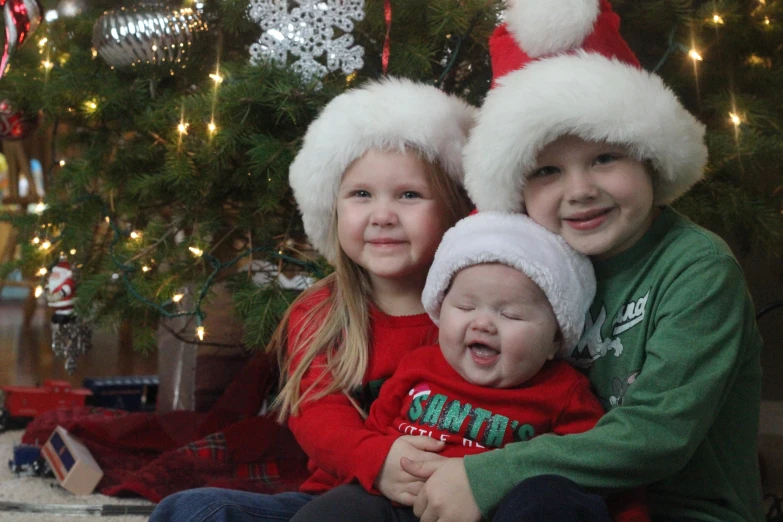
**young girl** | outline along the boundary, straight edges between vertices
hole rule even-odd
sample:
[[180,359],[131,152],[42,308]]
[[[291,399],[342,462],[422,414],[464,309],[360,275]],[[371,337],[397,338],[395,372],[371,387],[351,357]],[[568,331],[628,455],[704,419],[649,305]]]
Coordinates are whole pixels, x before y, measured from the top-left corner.
[[[417,497],[413,510],[423,520],[476,521],[483,516],[494,521],[584,520],[575,516],[552,518],[551,509],[578,504],[585,494],[646,486],[653,522],[762,522],[763,516],[757,448],[761,379],[761,340],[741,268],[724,241],[676,212],[668,205],[702,178],[707,160],[703,125],[689,114],[658,76],[643,71],[618,33],[619,20],[606,0],[552,1],[516,2],[506,17],[509,30],[497,30],[491,45],[496,85],[486,99],[465,150],[466,186],[479,210],[523,211],[592,260],[597,280],[596,297],[589,311],[585,333],[569,356],[586,367],[591,384],[608,411],[591,431],[560,437],[543,436],[478,455],[449,460],[437,467],[430,461],[407,469],[429,478]],[[570,22],[558,32],[557,21]]]
[[364,413],[404,354],[437,338],[437,330],[421,306],[421,294],[431,262],[444,232],[472,208],[462,189],[461,151],[474,117],[471,106],[430,86],[392,79],[347,92],[331,101],[307,131],[302,149],[290,169],[290,181],[310,241],[335,267],[335,272],[305,292],[291,305],[268,348],[277,354],[284,377],[276,405],[308,457],[312,474],[298,492],[269,495],[206,488],[182,492],[164,499],[149,519],[153,522],[288,520],[315,495],[339,484],[355,481],[396,501],[410,505],[423,482],[402,471],[400,458],[435,459],[442,444],[426,437],[386,437],[364,428]]

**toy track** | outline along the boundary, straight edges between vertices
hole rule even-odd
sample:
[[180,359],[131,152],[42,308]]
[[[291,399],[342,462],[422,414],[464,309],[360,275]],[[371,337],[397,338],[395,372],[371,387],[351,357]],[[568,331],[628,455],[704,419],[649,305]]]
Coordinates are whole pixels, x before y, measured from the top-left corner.
[[155,507],[154,505],[114,505],[110,504],[98,505],[42,504],[37,504],[10,502],[0,501],[0,512],[48,513],[60,515],[84,515],[109,516],[134,515],[147,516],[151,514]]

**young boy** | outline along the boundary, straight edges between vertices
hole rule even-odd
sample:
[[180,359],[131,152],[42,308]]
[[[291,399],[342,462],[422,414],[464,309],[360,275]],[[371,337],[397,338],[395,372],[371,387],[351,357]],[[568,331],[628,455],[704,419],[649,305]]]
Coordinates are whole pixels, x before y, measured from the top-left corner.
[[[490,42],[495,80],[465,151],[466,187],[479,210],[523,211],[593,260],[598,290],[588,316],[585,333],[570,355],[588,369],[590,381],[608,411],[591,431],[564,437],[541,437],[495,451],[439,463],[403,463],[408,471],[428,480],[418,495],[414,511],[425,520],[478,520],[481,514],[494,520],[548,520],[547,507],[573,501],[588,491],[612,491],[646,485],[653,521],[763,521],[756,443],[760,400],[762,342],[755,323],[753,306],[740,267],[724,241],[676,212],[668,205],[701,178],[707,158],[703,126],[695,120],[657,76],[644,72],[618,33],[619,20],[606,1],[578,0],[571,2],[518,0]],[[572,480],[574,494],[553,497],[539,493],[537,483],[550,473]],[[522,507],[539,507],[539,517],[517,518]]]
[[[496,449],[512,442],[527,441],[545,433],[565,435],[591,429],[604,413],[584,376],[560,358],[571,351],[583,328],[585,315],[595,291],[595,279],[589,259],[575,252],[560,238],[523,215],[486,212],[464,218],[444,235],[428,275],[422,298],[425,309],[439,328],[439,344],[420,348],[405,356],[391,378],[383,385],[365,424],[371,431],[397,438],[403,435],[423,435],[446,442],[440,454],[445,457],[460,457]],[[298,512],[293,521],[341,522],[375,520],[418,520],[409,507],[395,507],[388,499],[368,493],[358,484],[338,487],[318,498]],[[643,502],[630,496],[612,504],[615,520],[636,521],[648,520]],[[583,502],[584,520],[612,521],[603,499],[594,494]]]

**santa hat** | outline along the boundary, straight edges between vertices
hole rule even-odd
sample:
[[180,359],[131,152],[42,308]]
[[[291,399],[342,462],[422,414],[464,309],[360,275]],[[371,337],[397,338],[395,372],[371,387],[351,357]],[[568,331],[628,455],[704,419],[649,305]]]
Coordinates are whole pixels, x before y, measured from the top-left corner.
[[368,150],[401,151],[414,149],[427,160],[438,163],[449,176],[461,184],[463,179],[462,150],[467,140],[468,132],[473,123],[475,109],[457,97],[447,94],[433,86],[402,79],[390,78],[349,91],[333,99],[308,129],[302,147],[290,168],[289,181],[303,219],[305,230],[312,244],[331,262],[335,261],[337,252],[327,240],[342,176],[351,163],[365,154]]
[[655,204],[667,204],[681,195],[702,177],[707,158],[703,125],[684,109],[674,94],[659,77],[640,69],[638,61],[619,34],[619,20],[607,0],[511,0],[505,24],[496,29],[490,40],[493,69],[493,87],[487,96],[464,152],[466,189],[479,210],[523,211],[522,189],[541,149],[562,135],[575,135],[590,141],[602,141],[626,146],[637,159],[651,161],[658,177],[655,184]]
[[562,238],[539,225],[526,215],[496,212],[480,212],[464,218],[446,232],[438,248],[428,275],[422,297],[424,308],[437,325],[439,320],[442,303],[454,277],[459,270],[482,263],[501,263],[517,269],[526,275],[540,287],[549,300],[563,336],[563,342],[559,355],[565,357],[576,344],[582,332],[586,314],[595,295],[596,283],[592,264],[586,257],[573,250]]

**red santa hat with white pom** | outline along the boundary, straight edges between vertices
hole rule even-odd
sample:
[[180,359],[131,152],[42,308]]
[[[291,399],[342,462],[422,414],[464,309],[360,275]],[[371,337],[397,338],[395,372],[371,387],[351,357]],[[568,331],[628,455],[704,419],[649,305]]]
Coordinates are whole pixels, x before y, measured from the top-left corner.
[[518,212],[523,210],[522,189],[541,149],[562,135],[574,135],[590,141],[602,141],[627,146],[637,159],[651,162],[656,172],[655,204],[667,204],[680,196],[702,177],[707,158],[703,126],[680,103],[674,94],[657,75],[642,70],[638,61],[619,33],[620,20],[607,0],[509,0],[504,23],[496,29],[490,40],[493,74],[493,87],[488,94],[464,152],[465,187],[479,211],[493,210]]

